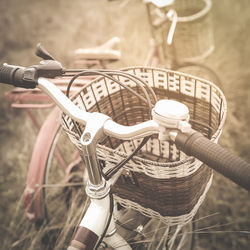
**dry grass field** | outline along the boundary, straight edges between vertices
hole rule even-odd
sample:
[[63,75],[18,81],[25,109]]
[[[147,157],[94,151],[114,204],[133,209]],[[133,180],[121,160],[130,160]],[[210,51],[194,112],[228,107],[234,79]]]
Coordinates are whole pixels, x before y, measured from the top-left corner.
[[[0,62],[26,66],[36,64],[39,60],[34,54],[34,49],[37,43],[41,42],[64,66],[69,66],[73,60],[72,56],[74,49],[81,47],[89,47],[98,45],[116,35],[121,38],[122,60],[111,67],[115,68],[143,64],[148,50],[150,33],[147,20],[145,7],[141,0],[119,1],[95,0],[69,0],[0,0]],[[246,0],[214,0],[212,8],[215,39],[215,51],[206,59],[206,63],[214,68],[223,81],[222,88],[228,102],[228,113],[220,143],[227,148],[250,162],[250,37],[250,2]],[[0,86],[0,201],[0,227],[1,249],[28,249],[19,240],[28,240],[35,237],[38,233],[29,234],[24,238],[25,233],[21,225],[24,224],[26,229],[31,227],[24,219],[18,218],[22,212],[22,202],[21,198],[25,185],[25,179],[29,161],[36,136],[36,132],[23,110],[18,110],[11,108],[9,103],[5,101],[4,93],[12,88],[5,86]],[[201,250],[230,249],[245,250],[249,249],[250,239],[250,197],[248,192],[215,173],[213,184],[197,216],[204,219],[199,220],[195,234],[196,241],[194,249]],[[45,249],[45,246],[36,246],[30,245],[30,249]],[[41,111],[38,118],[43,119],[44,115]]]

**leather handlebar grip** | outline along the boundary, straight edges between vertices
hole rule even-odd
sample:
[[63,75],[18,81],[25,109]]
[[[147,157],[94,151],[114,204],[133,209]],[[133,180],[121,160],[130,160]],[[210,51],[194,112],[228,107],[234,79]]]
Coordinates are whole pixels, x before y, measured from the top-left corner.
[[12,76],[13,68],[6,66],[1,66],[0,69],[0,82],[5,84],[9,84],[12,85]]
[[4,66],[0,66],[0,83],[8,84],[13,86],[25,88],[29,89],[30,88],[35,88],[37,84],[37,82],[24,80],[24,75],[25,69],[22,67],[15,66],[9,65],[2,65]]
[[215,170],[247,190],[250,190],[250,164],[245,161],[239,157],[226,150],[219,145],[211,141],[205,137],[201,133],[195,132],[190,134],[184,133],[178,133],[178,134],[175,140],[176,146],[182,151],[188,155],[193,156],[197,158],[204,163]]

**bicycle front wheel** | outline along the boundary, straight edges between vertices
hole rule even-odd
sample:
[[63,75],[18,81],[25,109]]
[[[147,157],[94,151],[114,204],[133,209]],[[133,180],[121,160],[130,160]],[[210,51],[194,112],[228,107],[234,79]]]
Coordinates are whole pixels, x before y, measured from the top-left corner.
[[[65,134],[61,127],[58,130],[51,147],[46,166],[44,175],[43,190],[43,197],[44,203],[43,203],[46,219],[48,221],[54,220],[58,220],[62,221],[63,217],[69,209],[72,209],[72,201],[76,202],[76,198],[81,200],[85,197],[84,192],[84,176],[85,170],[84,165],[78,151],[74,147],[70,141],[66,133]],[[77,197],[79,196],[78,192],[80,192],[82,197]]]
[[[170,226],[157,219],[149,218],[131,209],[123,208],[118,204],[119,209],[116,211],[115,215],[118,233],[127,241],[134,250],[143,250],[168,249],[175,250],[179,249],[184,250],[191,250],[193,246],[193,223],[191,220],[188,224],[182,225]],[[104,249],[110,249],[109,247]]]

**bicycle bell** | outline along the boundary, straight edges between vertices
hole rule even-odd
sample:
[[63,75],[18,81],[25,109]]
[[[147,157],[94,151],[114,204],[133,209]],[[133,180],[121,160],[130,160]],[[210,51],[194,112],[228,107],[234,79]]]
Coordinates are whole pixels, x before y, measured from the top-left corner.
[[159,139],[162,140],[168,140],[169,138],[169,132],[176,131],[174,130],[179,130],[183,132],[187,132],[191,129],[191,125],[188,122],[190,117],[188,108],[185,104],[172,100],[168,100],[165,99],[158,101],[152,111],[153,120],[158,123],[160,128]]

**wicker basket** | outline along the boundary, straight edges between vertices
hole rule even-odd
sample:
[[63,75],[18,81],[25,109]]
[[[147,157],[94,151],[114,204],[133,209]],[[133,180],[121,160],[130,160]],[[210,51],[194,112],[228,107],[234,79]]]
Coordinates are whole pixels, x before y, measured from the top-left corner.
[[[166,141],[159,141],[156,136],[152,136],[137,156],[133,157],[127,164],[113,189],[116,199],[123,205],[135,209],[148,216],[160,218],[168,222],[170,218],[174,223],[184,216],[184,220],[189,220],[195,213],[203,199],[211,183],[212,171],[195,158],[187,156],[178,150],[173,143]],[[123,70],[143,79],[147,84],[151,86],[159,99],[171,99],[179,101],[187,105],[190,112],[190,121],[193,128],[199,131],[212,140],[217,141],[222,129],[226,114],[226,102],[223,94],[213,83],[182,73],[161,69],[140,67],[136,67]],[[113,81],[102,76],[85,87],[72,98],[75,104],[81,108],[90,112],[100,112],[112,117],[114,121],[124,125],[133,125],[150,119],[150,115],[146,106],[141,100]],[[107,137],[105,141],[98,145],[97,152],[99,159],[104,161],[107,168],[113,167],[131,153],[140,142],[140,140],[124,141]],[[62,125],[75,145],[81,150],[80,135],[76,130],[75,123],[63,113],[62,118]],[[140,93],[141,91],[132,80],[125,77],[116,76],[122,83],[130,86]],[[82,125],[78,124],[77,128],[83,130]]]
[[152,4],[147,4],[149,19],[151,25],[154,39],[162,57],[162,61],[166,64],[170,58],[169,57],[173,55],[177,61],[198,61],[208,56],[214,49],[214,42],[211,15],[211,0],[175,0],[174,5],[164,9],[157,10],[159,12],[166,13],[171,8],[176,10],[178,17],[174,35],[173,46],[171,47],[167,46],[167,37],[170,25],[170,22],[166,22],[158,29],[153,28],[153,24],[158,16],[155,15],[157,7]]

